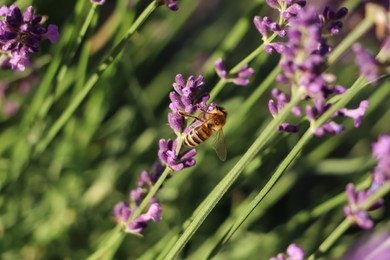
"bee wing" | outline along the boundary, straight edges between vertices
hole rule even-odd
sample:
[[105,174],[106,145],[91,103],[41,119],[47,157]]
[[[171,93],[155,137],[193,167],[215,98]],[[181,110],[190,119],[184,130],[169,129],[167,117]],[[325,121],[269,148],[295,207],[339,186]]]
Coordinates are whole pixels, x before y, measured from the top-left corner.
[[224,136],[222,129],[220,129],[220,130],[215,133],[214,132],[212,145],[216,152],[218,156],[221,161],[225,161],[227,156],[227,151],[225,143]]

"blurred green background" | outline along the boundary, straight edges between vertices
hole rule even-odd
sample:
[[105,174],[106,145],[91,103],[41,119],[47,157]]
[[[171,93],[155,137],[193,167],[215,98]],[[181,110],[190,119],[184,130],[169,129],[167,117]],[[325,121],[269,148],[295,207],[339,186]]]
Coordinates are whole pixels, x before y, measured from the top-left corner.
[[[139,173],[144,169],[149,170],[157,159],[158,139],[175,137],[167,124],[168,98],[176,74],[191,75],[205,74],[206,88],[209,92],[218,80],[213,70],[213,63],[217,57],[225,57],[229,69],[261,44],[261,38],[252,23],[254,15],[270,14],[270,8],[257,1],[244,0],[240,1],[179,1],[180,10],[174,13],[163,7],[159,8],[132,38],[123,52],[100,78],[95,88],[44,152],[38,156],[32,156],[32,147],[47,134],[48,129],[81,89],[87,77],[110,49],[119,41],[132,22],[149,2],[141,1],[109,1],[97,9],[98,14],[80,47],[76,49],[75,59],[69,63],[65,77],[59,81],[58,73],[50,82],[50,90],[33,122],[24,122],[24,117],[50,66],[69,50],[69,42],[86,17],[90,7],[89,1],[36,1],[31,2],[38,13],[48,15],[48,22],[60,26],[61,41],[53,46],[44,43],[31,70],[18,74],[0,71],[0,79],[18,87],[16,79],[32,74],[35,79],[28,95],[15,90],[10,97],[20,104],[20,110],[13,116],[2,115],[0,126],[0,250],[2,259],[84,259],[95,250],[102,236],[113,228],[112,207],[116,203],[127,199],[129,191],[135,187]],[[298,242],[308,249],[314,249],[343,217],[341,200],[314,218],[313,208],[343,192],[346,184],[350,181],[357,183],[366,180],[375,163],[371,157],[371,144],[379,135],[389,131],[390,109],[390,83],[388,81],[367,89],[348,107],[356,107],[362,98],[368,98],[371,105],[361,127],[355,130],[350,120],[345,122],[346,130],[341,136],[320,138],[312,141],[295,164],[266,198],[232,240],[215,259],[265,259],[285,249],[290,242]],[[142,238],[127,236],[115,255],[115,259],[136,259],[191,216],[192,212],[247,149],[271,117],[267,108],[270,88],[243,113],[239,110],[278,62],[278,55],[261,55],[251,64],[256,73],[248,87],[244,88],[228,84],[214,100],[229,111],[225,134],[228,151],[228,161],[220,162],[209,144],[199,146],[196,167],[175,174],[164,186],[158,196],[163,206],[163,220],[149,225]],[[240,209],[239,205],[254,192],[258,192],[271,175],[274,169],[295,144],[300,136],[280,134],[251,164],[205,222],[184,250],[182,257],[197,259],[206,252],[221,223]],[[330,68],[338,77],[340,85],[350,86],[358,76],[351,54],[346,53],[337,66]],[[330,254],[339,255],[362,233],[357,228],[349,231]],[[345,28],[347,34],[362,16],[362,10],[358,5]],[[362,41],[377,52],[379,45],[372,32]],[[375,212],[375,218],[382,221],[380,226],[389,227],[385,208]],[[31,1],[17,1],[23,10]],[[81,13],[76,16],[72,15],[78,7]]]

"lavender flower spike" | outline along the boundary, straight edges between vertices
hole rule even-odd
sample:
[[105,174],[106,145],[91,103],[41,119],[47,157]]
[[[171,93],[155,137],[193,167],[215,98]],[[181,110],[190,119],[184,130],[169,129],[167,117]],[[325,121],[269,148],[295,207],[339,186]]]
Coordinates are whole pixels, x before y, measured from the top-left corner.
[[168,115],[168,122],[170,126],[174,131],[177,135],[182,133],[185,123],[183,116],[179,113],[180,111],[185,112],[191,114],[195,112],[200,112],[199,107],[204,108],[206,107],[206,103],[210,97],[208,93],[201,94],[204,88],[203,76],[199,75],[196,79],[192,74],[186,81],[181,74],[177,74],[175,79],[175,83],[173,83],[173,87],[175,91],[172,91],[169,95],[171,102],[169,105],[171,111]]
[[121,225],[125,227],[125,233],[131,233],[137,235],[142,236],[140,233],[143,229],[147,227],[149,221],[153,221],[155,222],[161,220],[161,215],[162,211],[159,203],[155,199],[152,200],[146,213],[140,215],[133,221],[127,224],[131,216],[136,209],[137,208],[131,209],[129,203],[125,202],[120,202],[115,205],[113,211],[116,222]]
[[344,207],[344,212],[347,217],[353,222],[357,224],[359,226],[364,229],[370,229],[372,228],[374,224],[367,212],[362,209],[361,208],[362,203],[369,197],[369,193],[365,191],[361,191],[357,192],[354,185],[351,183],[347,185],[346,190],[348,202],[348,205]]
[[161,215],[162,211],[159,203],[156,198],[152,198],[149,204],[147,209],[141,214],[135,218],[135,220],[129,223],[128,222],[134,212],[135,212],[150,189],[156,182],[160,177],[164,169],[162,165],[158,163],[155,163],[152,168],[151,172],[149,173],[146,171],[142,171],[139,177],[136,188],[130,191],[129,202],[120,202],[115,205],[113,209],[113,213],[116,221],[119,225],[123,226],[125,232],[141,236],[140,231],[141,233],[146,226],[147,228],[148,222],[153,221],[155,222],[161,220]]
[[29,55],[39,51],[39,45],[42,40],[48,40],[52,43],[57,42],[59,38],[58,29],[56,25],[49,25],[47,29],[41,25],[43,24],[42,16],[34,14],[34,10],[32,6],[28,7],[22,15],[20,9],[15,5],[11,5],[9,8],[4,5],[0,9],[0,46],[1,50],[0,53],[5,56],[0,67],[7,69],[18,70],[23,71],[29,64]]

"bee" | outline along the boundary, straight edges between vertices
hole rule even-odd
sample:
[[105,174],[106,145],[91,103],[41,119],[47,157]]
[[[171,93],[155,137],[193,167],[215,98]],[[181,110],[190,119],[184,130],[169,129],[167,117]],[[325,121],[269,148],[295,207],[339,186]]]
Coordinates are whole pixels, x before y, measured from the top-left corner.
[[203,123],[200,125],[195,127],[186,134],[184,138],[184,145],[191,148],[199,145],[205,141],[213,135],[213,143],[212,145],[218,156],[220,160],[225,161],[226,159],[227,152],[222,128],[225,124],[227,116],[227,111],[223,108],[218,106],[214,106],[216,107],[209,112],[204,109],[201,109],[201,113],[197,116],[192,115],[182,111],[179,112],[179,114],[185,117],[193,118]]

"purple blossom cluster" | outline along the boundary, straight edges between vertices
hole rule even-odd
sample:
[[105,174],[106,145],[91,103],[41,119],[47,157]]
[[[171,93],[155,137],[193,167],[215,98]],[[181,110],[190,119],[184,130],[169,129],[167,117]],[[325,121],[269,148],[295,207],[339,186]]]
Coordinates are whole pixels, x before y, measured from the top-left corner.
[[151,188],[156,182],[161,175],[165,168],[159,163],[155,163],[149,174],[147,171],[142,171],[140,175],[139,179],[137,183],[137,187],[130,192],[129,201],[124,202],[120,202],[115,205],[113,209],[113,213],[116,221],[119,225],[123,226],[125,232],[137,235],[141,235],[140,233],[143,229],[147,227],[149,221],[155,222],[161,220],[162,209],[158,201],[155,197],[150,201],[148,207],[143,213],[136,217],[134,221],[129,222],[129,220],[134,212],[135,212],[140,205],[143,199],[147,194]]
[[275,257],[271,257],[270,260],[303,260],[306,254],[306,253],[302,247],[296,244],[290,244],[287,249],[286,254],[282,253],[280,253],[276,256]]
[[280,37],[286,37],[286,32],[285,28],[288,23],[288,21],[291,17],[295,17],[302,8],[306,5],[306,0],[266,0],[267,5],[274,9],[279,11],[280,19],[279,23],[275,22],[270,18],[266,16],[264,17],[259,16],[255,16],[253,21],[255,26],[262,36],[263,41],[265,41],[269,38],[271,34],[276,33]]
[[209,94],[205,92],[202,94],[205,85],[203,81],[203,76],[199,75],[196,79],[192,74],[186,81],[181,74],[177,74],[175,78],[175,82],[173,83],[173,87],[175,91],[172,91],[169,95],[171,102],[169,105],[171,111],[168,115],[168,122],[170,126],[177,135],[183,132],[185,125],[185,121],[183,117],[179,112],[185,112],[191,114],[197,112],[201,112],[200,108],[206,108],[206,103],[210,98]]
[[5,69],[9,69],[23,71],[30,63],[29,57],[31,54],[39,51],[40,42],[47,39],[52,43],[56,43],[59,39],[58,26],[50,24],[46,29],[43,25],[45,19],[40,15],[35,15],[33,7],[29,6],[22,15],[21,9],[15,5],[11,5],[9,8],[3,4],[0,8],[0,66]]
[[253,75],[255,71],[246,64],[242,66],[238,72],[236,77],[228,78],[228,73],[225,69],[225,65],[222,59],[221,58],[216,61],[214,65],[217,73],[220,78],[223,79],[227,80],[227,81],[239,86],[246,86],[250,83],[249,78]]
[[372,151],[373,155],[377,161],[377,165],[372,173],[371,184],[369,188],[360,191],[356,191],[355,187],[351,182],[347,185],[346,189],[348,204],[344,208],[344,212],[346,217],[363,229],[368,229],[372,228],[374,224],[367,211],[370,211],[374,210],[382,206],[384,202],[382,198],[377,201],[366,211],[362,207],[362,206],[372,194],[386,182],[390,181],[390,134],[379,137],[378,141],[372,145]]
[[[327,36],[337,34],[342,26],[340,19],[348,13],[344,7],[335,12],[327,6],[322,14],[318,14],[314,8],[308,8],[302,9],[294,16],[289,19],[289,27],[287,31],[287,42],[276,42],[268,44],[266,48],[270,52],[276,51],[281,55],[280,66],[283,72],[276,78],[280,83],[289,84],[291,88],[291,96],[295,95],[299,92],[304,92],[302,104],[295,106],[291,112],[294,116],[299,117],[305,114],[307,120],[316,128],[313,129],[315,136],[321,136],[325,134],[337,135],[343,131],[344,127],[334,121],[327,122],[319,127],[315,123],[316,119],[326,112],[332,105],[327,100],[332,96],[343,94],[347,90],[342,86],[333,84],[336,78],[335,75],[324,73],[324,68],[331,49],[327,42]],[[273,99],[270,100],[268,106],[271,114],[275,117],[291,99],[289,95],[277,89],[272,91]],[[333,117],[350,117],[354,120],[355,128],[359,126],[368,105],[368,101],[362,101],[357,109],[350,110],[345,108],[340,109]],[[278,127],[278,131],[295,132],[299,130],[297,125],[285,122]]]
[[134,221],[128,222],[132,215],[141,204],[142,201],[149,192],[151,188],[158,180],[167,166],[173,173],[195,165],[195,161],[196,149],[191,149],[181,152],[181,146],[179,146],[180,139],[185,127],[185,118],[178,112],[184,112],[190,114],[201,111],[207,107],[206,102],[210,98],[208,93],[201,93],[204,87],[203,76],[196,77],[190,76],[186,81],[181,74],[177,75],[173,84],[174,91],[171,92],[169,96],[171,101],[169,105],[171,111],[168,116],[168,121],[170,126],[178,136],[175,140],[165,139],[160,139],[159,144],[158,157],[162,163],[156,163],[150,173],[142,171],[136,188],[130,192],[129,202],[120,202],[114,206],[114,215],[117,223],[125,227],[125,232],[140,235],[140,233],[147,225],[148,221],[157,221],[161,219],[161,207],[155,196],[149,203],[147,210],[135,218]]
[[159,148],[158,155],[159,159],[167,165],[172,171],[176,172],[181,170],[185,168],[191,167],[195,165],[195,160],[193,159],[196,154],[196,149],[191,149],[182,153],[177,152],[178,147],[179,137],[173,141],[174,140],[167,140],[161,139],[159,142]]

